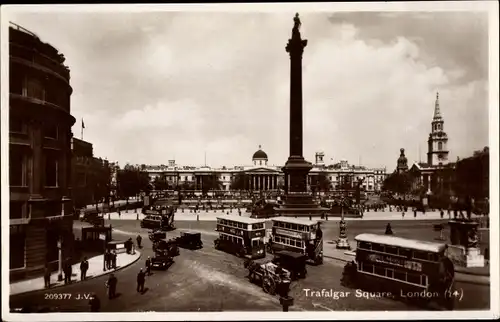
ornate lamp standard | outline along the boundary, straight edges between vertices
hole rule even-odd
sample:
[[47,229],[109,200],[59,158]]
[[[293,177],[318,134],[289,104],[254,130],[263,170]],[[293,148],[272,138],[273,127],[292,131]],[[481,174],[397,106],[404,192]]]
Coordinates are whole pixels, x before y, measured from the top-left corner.
[[336,248],[339,249],[351,249],[348,239],[347,234],[347,225],[345,220],[344,219],[344,207],[346,202],[345,198],[343,198],[340,203],[341,207],[341,219],[339,223],[339,239],[338,237]]
[[[344,207],[346,206],[347,202],[346,196],[347,194],[347,181],[345,181],[344,184],[344,196],[341,200],[340,202],[341,210],[341,219],[339,223],[339,239],[338,237],[336,248],[339,249],[351,249],[348,239],[347,234],[347,224],[345,220],[344,219]],[[352,180],[351,183],[352,185]]]

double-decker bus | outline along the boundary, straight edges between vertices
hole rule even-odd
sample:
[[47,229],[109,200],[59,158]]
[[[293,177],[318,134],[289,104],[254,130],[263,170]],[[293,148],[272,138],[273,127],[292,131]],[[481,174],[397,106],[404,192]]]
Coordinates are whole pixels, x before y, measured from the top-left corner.
[[273,227],[269,242],[269,247],[271,251],[286,250],[302,254],[307,256],[309,260],[318,265],[323,263],[323,242],[322,231],[320,227],[321,221],[317,220],[312,220],[300,218],[282,217],[272,218]]
[[237,216],[226,215],[221,217],[217,217],[217,226],[216,230],[219,234],[219,238],[214,241],[214,245],[216,249],[235,254],[241,257],[253,259],[266,257],[264,237],[265,239],[265,221],[263,220]]
[[350,275],[349,280],[354,282],[356,288],[369,288],[376,291],[387,292],[396,298],[410,300],[414,303],[418,303],[428,305],[435,302],[441,308],[451,309],[453,305],[454,267],[450,259],[446,255],[447,245],[439,243],[430,242],[385,235],[381,235],[364,233],[356,236],[357,245],[355,262],[345,265]]

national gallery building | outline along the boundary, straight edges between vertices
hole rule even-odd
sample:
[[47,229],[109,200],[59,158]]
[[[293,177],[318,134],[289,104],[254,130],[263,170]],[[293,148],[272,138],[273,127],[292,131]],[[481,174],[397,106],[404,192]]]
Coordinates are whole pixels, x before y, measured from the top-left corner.
[[[169,185],[173,187],[180,185],[190,185],[196,190],[203,190],[203,183],[207,177],[216,177],[224,191],[232,190],[232,183],[238,175],[243,181],[244,190],[261,191],[272,191],[284,188],[284,174],[281,166],[268,166],[268,156],[260,147],[252,156],[252,164],[247,166],[240,166],[213,168],[206,166],[197,167],[176,165],[175,160],[169,160],[168,165],[152,166],[146,166],[145,170],[153,183],[157,178],[164,178]],[[315,156],[315,161],[308,177],[308,187],[310,191],[316,183],[318,174],[329,179],[331,191],[339,190],[344,182],[362,182],[360,186],[367,191],[380,191],[386,175],[386,168],[369,169],[365,167],[349,165],[346,160],[342,160],[338,163],[330,165],[324,165],[324,153],[318,151]]]

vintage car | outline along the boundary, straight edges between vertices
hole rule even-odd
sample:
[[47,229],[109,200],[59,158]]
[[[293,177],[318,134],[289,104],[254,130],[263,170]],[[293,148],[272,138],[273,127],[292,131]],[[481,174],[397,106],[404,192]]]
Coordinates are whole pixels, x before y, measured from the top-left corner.
[[97,210],[93,209],[95,210],[92,210],[84,212],[83,216],[81,216],[80,220],[83,222],[88,222],[92,224],[97,221],[99,221],[100,218],[102,218],[99,214]]
[[177,245],[176,239],[172,239],[166,240],[167,236],[167,232],[162,230],[158,229],[149,232],[149,238],[153,244],[152,248],[154,252],[160,251],[161,252],[166,250],[171,257],[176,256],[180,254],[179,249]]
[[151,259],[151,266],[153,269],[157,268],[161,269],[165,269],[173,263],[173,257],[172,257],[168,248],[164,249],[156,249],[155,254]]
[[203,243],[201,240],[201,233],[197,232],[181,232],[181,236],[176,238],[175,240],[175,244],[180,247],[190,249],[199,249],[203,247]]
[[172,239],[168,240],[159,240],[154,242],[153,245],[153,251],[167,251],[169,255],[170,256],[175,257],[173,256],[178,256],[180,253],[179,248],[175,239]]
[[300,278],[305,278],[307,274],[306,262],[308,258],[306,255],[300,253],[283,250],[281,251],[276,251],[274,254],[275,257],[273,258],[272,262],[282,267],[290,272],[290,276],[292,280],[296,280]]

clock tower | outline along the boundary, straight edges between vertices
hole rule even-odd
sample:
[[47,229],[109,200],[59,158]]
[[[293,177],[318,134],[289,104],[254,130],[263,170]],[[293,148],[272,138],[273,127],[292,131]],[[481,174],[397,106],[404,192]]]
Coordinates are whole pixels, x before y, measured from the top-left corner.
[[448,139],[447,135],[444,131],[444,121],[441,114],[439,103],[439,93],[437,93],[436,96],[435,106],[433,119],[431,123],[432,129],[428,139],[428,145],[427,162],[429,166],[435,166],[444,165],[448,163],[448,156],[449,152],[447,146]]

